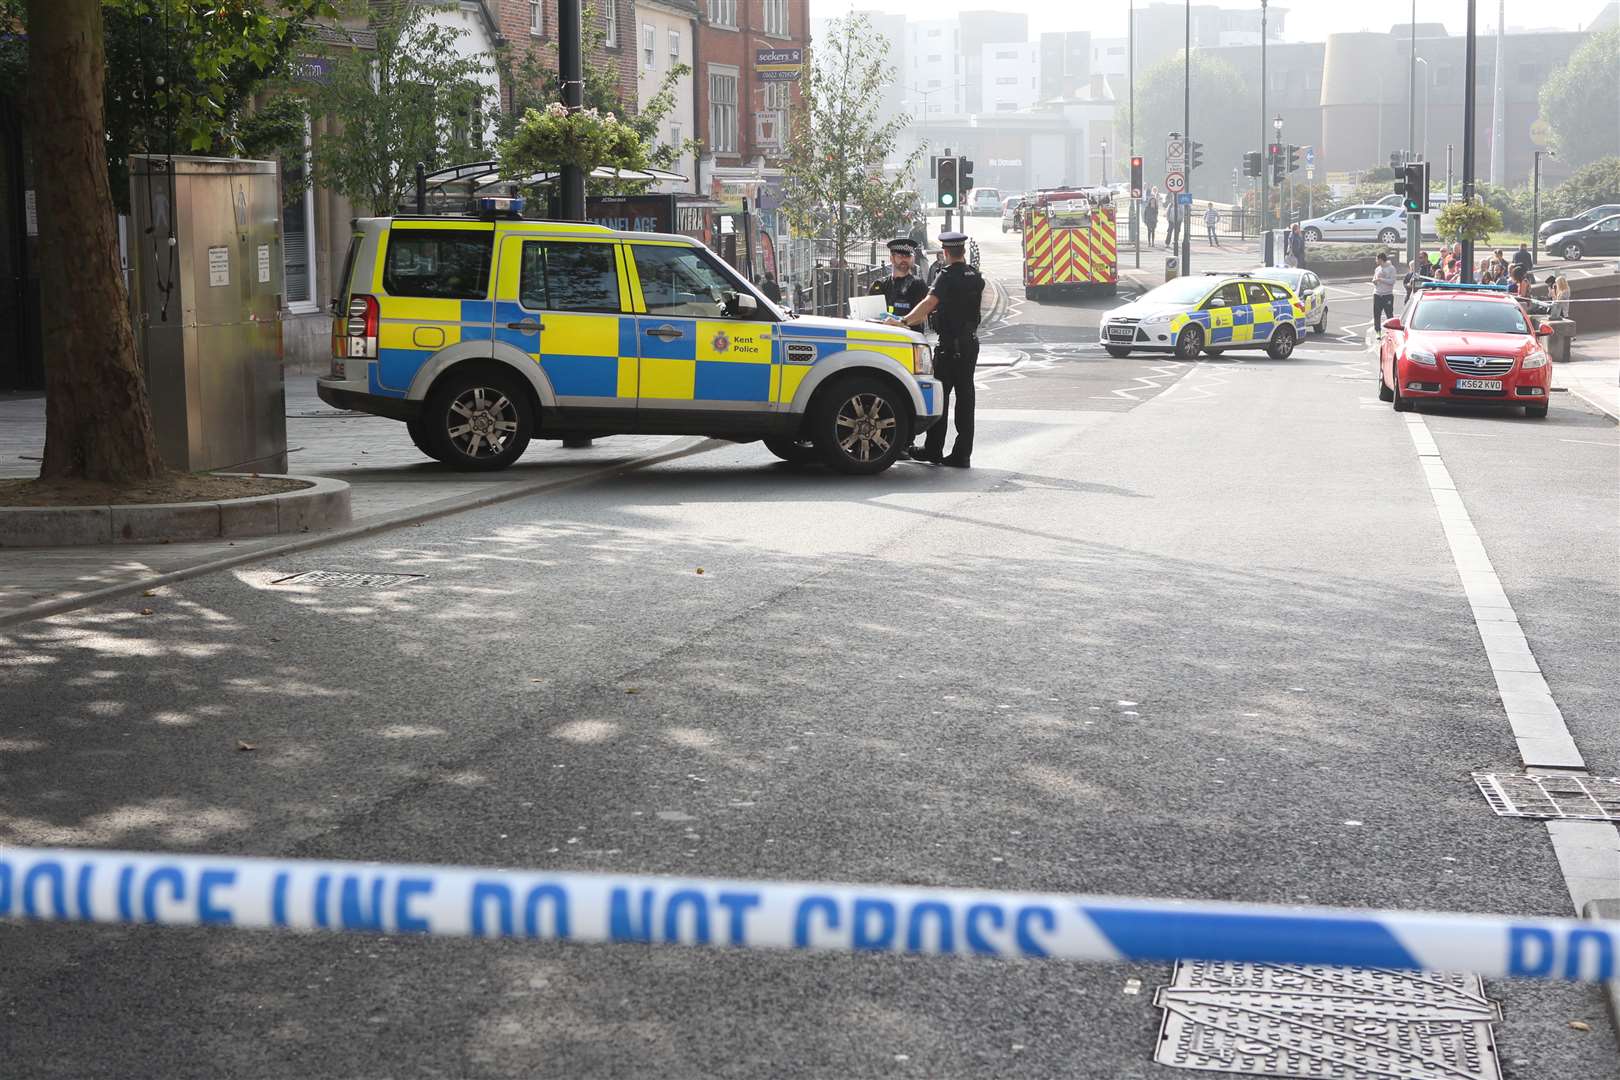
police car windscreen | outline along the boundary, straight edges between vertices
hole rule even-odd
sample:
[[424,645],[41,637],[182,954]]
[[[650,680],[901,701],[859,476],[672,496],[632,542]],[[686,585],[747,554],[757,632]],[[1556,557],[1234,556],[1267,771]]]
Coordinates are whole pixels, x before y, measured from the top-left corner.
[[1421,301],[1413,315],[1409,330],[1468,331],[1485,333],[1526,334],[1529,330],[1526,320],[1517,304],[1459,299],[1434,298]]
[[1201,301],[1206,293],[1212,288],[1213,284],[1209,279],[1189,278],[1181,278],[1166,283],[1148,292],[1140,299],[1144,302],[1189,305]]

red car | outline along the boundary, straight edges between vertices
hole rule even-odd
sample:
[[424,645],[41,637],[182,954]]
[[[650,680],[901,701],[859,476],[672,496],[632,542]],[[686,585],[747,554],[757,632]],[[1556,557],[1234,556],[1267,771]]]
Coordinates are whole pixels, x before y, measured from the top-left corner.
[[1548,326],[1532,323],[1517,300],[1500,288],[1439,283],[1418,289],[1400,316],[1385,321],[1381,340],[1379,400],[1392,402],[1395,411],[1410,411],[1420,400],[1440,400],[1499,406],[1523,406],[1527,417],[1547,416],[1551,379],[1551,362],[1539,339],[1552,333]]

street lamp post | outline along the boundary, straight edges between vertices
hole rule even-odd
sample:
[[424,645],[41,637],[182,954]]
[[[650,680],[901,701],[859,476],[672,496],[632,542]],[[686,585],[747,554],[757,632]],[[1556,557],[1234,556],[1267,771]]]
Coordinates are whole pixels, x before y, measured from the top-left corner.
[[[571,113],[583,109],[582,0],[560,0],[558,10],[559,27],[558,52],[559,74],[563,103]],[[561,171],[560,209],[562,220],[583,221],[586,215],[585,171],[574,165],[565,165]]]
[[1428,61],[1424,57],[1418,56],[1415,63],[1423,65],[1423,97],[1424,103],[1422,129],[1422,133],[1418,143],[1418,161],[1428,161],[1427,148],[1428,117],[1430,104],[1429,88],[1430,78]]
[[[1128,42],[1128,72],[1129,98],[1128,143],[1132,160],[1136,157],[1134,129],[1134,0],[1130,0],[1129,7]],[[1141,198],[1133,193],[1131,204],[1130,232],[1134,247],[1134,262],[1136,270],[1141,268],[1141,250],[1140,221],[1142,202]]]
[[1190,124],[1190,65],[1191,43],[1191,0],[1185,0],[1184,59],[1184,114],[1183,135],[1186,165],[1183,172],[1185,180],[1185,193],[1190,197],[1184,203],[1178,198],[1181,227],[1181,255],[1179,272],[1182,276],[1190,273],[1191,227],[1187,211],[1191,208],[1190,193],[1193,186],[1191,179],[1191,160],[1192,130]]
[[1268,186],[1268,172],[1271,167],[1270,155],[1266,152],[1268,144],[1266,133],[1267,18],[1268,0],[1261,0],[1260,84],[1259,91],[1260,113],[1262,123],[1260,147],[1261,157],[1260,175],[1256,179],[1256,190],[1259,214],[1259,224],[1262,241],[1262,260],[1265,265],[1272,265],[1274,261],[1274,238],[1269,229]]
[[1539,180],[1540,162],[1543,155],[1556,157],[1556,153],[1550,150],[1536,149],[1533,153],[1533,208],[1531,238],[1532,266],[1539,255]]
[[[1278,160],[1283,160],[1284,149],[1282,145],[1282,132],[1284,120],[1279,113],[1274,116],[1272,123],[1274,134],[1273,139],[1278,148]],[[1279,232],[1286,226],[1286,211],[1282,204],[1282,189],[1279,185]],[[1272,165],[1273,170],[1277,167]]]
[[[1465,84],[1464,93],[1462,183],[1462,198],[1465,203],[1472,203],[1475,195],[1475,151],[1477,32],[1477,0],[1467,0],[1464,75]],[[1460,281],[1473,284],[1475,269],[1473,264],[1474,246],[1471,237],[1462,240],[1463,260]]]
[[1102,160],[1103,187],[1105,187],[1109,185],[1110,175],[1108,153],[1108,141],[1105,139],[1100,141],[1100,149]]

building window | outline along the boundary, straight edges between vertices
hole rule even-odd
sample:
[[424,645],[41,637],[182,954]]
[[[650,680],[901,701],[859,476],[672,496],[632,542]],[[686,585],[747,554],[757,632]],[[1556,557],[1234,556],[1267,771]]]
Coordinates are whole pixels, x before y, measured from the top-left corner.
[[768,35],[785,37],[789,35],[789,17],[788,0],[764,0],[763,11],[763,24],[764,32]]
[[668,34],[669,50],[672,66],[680,61],[681,55],[681,33],[677,30],[670,30]]
[[709,99],[709,141],[711,149],[716,153],[736,153],[738,148],[738,73],[736,69],[718,70],[711,68],[708,77]]
[[648,24],[643,24],[641,28],[641,37],[642,65],[644,69],[649,70],[655,68],[655,28]]
[[617,0],[606,0],[605,13],[604,45],[608,47],[618,48],[618,34]]
[[708,8],[709,12],[709,20],[712,25],[728,28],[737,28],[737,0],[709,0]]
[[542,0],[529,0],[530,28],[531,34],[540,35],[544,33],[544,13]]
[[[312,190],[306,186],[301,194],[293,197],[283,206],[282,215],[284,277],[283,290],[288,310],[299,313],[311,313],[320,309],[316,300],[314,202]],[[282,166],[284,187],[300,187],[307,171],[307,155],[310,139],[306,120],[304,145],[306,149],[305,158],[284,161]]]
[[940,28],[932,28],[927,31],[927,36],[932,37],[940,36],[942,32]]
[[943,54],[930,54],[926,60],[930,63],[939,63],[943,61]]
[[1017,60],[1017,53],[1014,51],[996,51],[995,58],[999,60]]
[[998,77],[996,81],[996,85],[1007,86],[1016,86],[1019,80],[1015,77]]
[[1016,103],[1002,102],[997,102],[995,106],[995,111],[1000,112],[1006,112],[1017,111],[1018,106]]
[[929,88],[932,89],[939,88],[942,84],[941,80],[930,80],[928,84]]
[[669,145],[679,148],[683,140],[683,128],[681,123],[677,122],[671,122],[669,130]]

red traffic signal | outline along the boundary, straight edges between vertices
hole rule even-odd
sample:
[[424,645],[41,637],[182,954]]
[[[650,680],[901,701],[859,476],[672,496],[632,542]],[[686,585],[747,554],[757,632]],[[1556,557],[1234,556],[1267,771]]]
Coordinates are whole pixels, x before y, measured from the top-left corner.
[[1140,156],[1132,156],[1130,160],[1132,198],[1139,198],[1143,195],[1144,159]]

